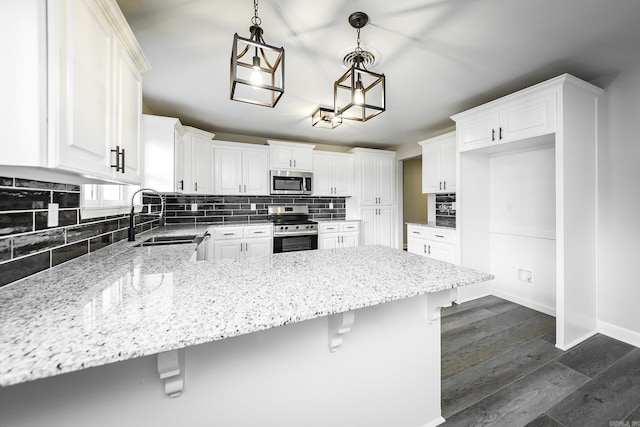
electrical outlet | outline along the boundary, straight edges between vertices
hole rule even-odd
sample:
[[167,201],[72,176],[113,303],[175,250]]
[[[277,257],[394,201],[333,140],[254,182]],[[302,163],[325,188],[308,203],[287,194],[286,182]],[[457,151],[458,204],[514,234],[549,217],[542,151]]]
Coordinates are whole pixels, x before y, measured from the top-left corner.
[[522,269],[518,269],[518,280],[530,286],[533,286],[532,272],[531,271]]
[[196,203],[192,203],[191,206],[191,211],[197,211],[198,209],[198,204]]
[[329,209],[333,209],[333,203],[329,203]]
[[57,203],[49,203],[48,205],[47,224],[48,227],[55,227],[59,225],[59,204]]
[[256,205],[255,203],[251,203],[250,206],[250,210],[251,210],[255,211],[256,209]]

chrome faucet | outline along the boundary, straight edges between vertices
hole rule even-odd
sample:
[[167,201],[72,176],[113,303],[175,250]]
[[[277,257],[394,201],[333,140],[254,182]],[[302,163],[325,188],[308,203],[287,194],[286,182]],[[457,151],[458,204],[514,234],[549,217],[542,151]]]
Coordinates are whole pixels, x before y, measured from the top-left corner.
[[[134,199],[137,194],[143,191],[152,192],[156,194],[161,200],[161,210],[159,216],[159,226],[164,226],[164,218],[163,216],[165,208],[165,200],[164,196],[157,191],[153,189],[149,188],[142,188],[133,193],[131,200],[131,208],[129,222],[128,237],[128,241],[135,241],[135,227],[134,214],[135,216],[134,207]],[[148,213],[151,214],[151,212]]]

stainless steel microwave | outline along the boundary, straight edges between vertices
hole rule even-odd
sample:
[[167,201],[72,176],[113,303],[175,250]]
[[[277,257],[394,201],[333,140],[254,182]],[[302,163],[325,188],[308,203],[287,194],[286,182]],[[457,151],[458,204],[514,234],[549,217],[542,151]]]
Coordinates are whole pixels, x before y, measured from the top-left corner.
[[270,170],[270,193],[274,195],[308,195],[312,194],[312,173],[308,172],[274,170]]

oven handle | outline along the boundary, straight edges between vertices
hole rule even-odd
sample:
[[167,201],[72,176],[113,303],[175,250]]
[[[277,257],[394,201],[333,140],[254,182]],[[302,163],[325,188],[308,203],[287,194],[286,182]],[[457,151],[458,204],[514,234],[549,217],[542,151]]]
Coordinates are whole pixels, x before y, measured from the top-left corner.
[[280,233],[274,232],[274,237],[278,237],[297,236],[301,236],[308,235],[310,236],[319,234],[316,232],[312,232],[304,231],[302,232],[294,232]]

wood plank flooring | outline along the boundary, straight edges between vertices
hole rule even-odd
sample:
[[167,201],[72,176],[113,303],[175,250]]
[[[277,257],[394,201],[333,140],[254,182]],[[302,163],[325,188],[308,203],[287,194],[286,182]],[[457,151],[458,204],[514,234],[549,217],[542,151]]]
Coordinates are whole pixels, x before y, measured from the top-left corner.
[[446,421],[445,426],[491,426],[528,427],[541,426],[584,427],[599,426],[640,427],[640,349],[608,337],[598,334],[565,353],[555,347],[555,318],[493,296],[442,309],[442,414]]

